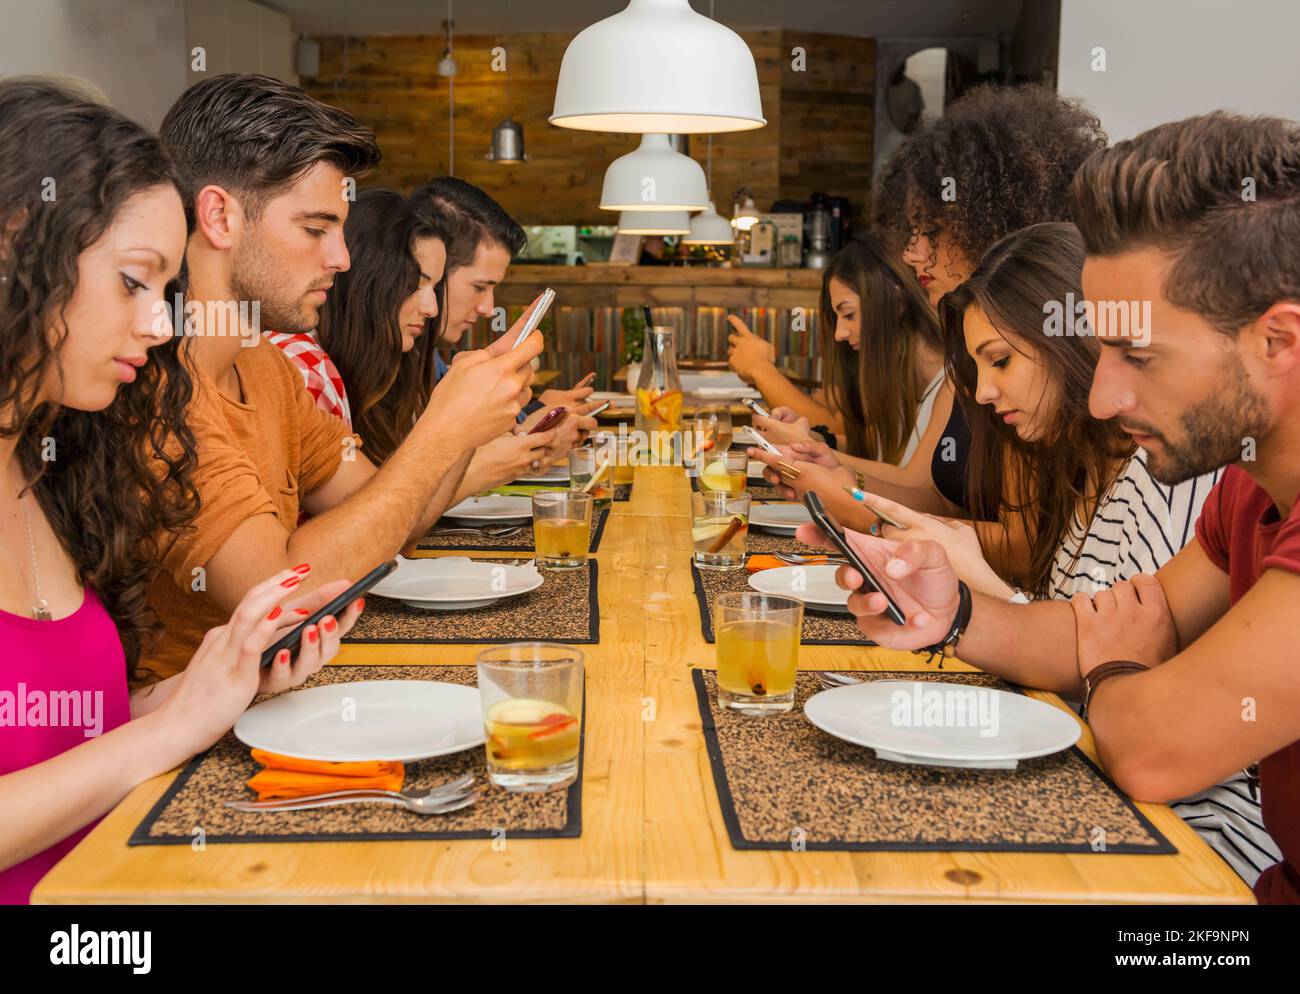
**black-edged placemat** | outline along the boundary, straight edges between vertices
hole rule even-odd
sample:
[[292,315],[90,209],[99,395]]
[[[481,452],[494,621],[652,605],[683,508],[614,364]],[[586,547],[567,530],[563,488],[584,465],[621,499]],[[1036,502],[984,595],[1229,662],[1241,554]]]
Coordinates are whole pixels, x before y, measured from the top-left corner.
[[826,549],[806,545],[796,540],[793,536],[776,534],[752,526],[748,529],[747,540],[747,551],[752,554],[770,554],[778,551],[805,554],[805,555],[830,554]]
[[[852,615],[846,612],[827,612],[815,609],[813,605],[805,605],[800,644],[811,645],[854,645],[869,646],[874,644],[860,631]],[[703,637],[709,644],[715,641],[712,620],[712,603],[717,594],[732,591],[753,591],[748,582],[749,575],[744,568],[727,571],[701,570],[694,564],[693,557],[691,566],[695,594],[700,614]]]
[[[417,549],[424,551],[510,551],[531,550],[535,549],[533,528],[530,521],[528,525],[522,526],[521,531],[507,538],[490,539],[480,535],[466,534],[445,534],[446,529],[454,529],[455,525],[436,525],[418,542]],[[593,514],[589,552],[595,553],[598,549],[610,511],[609,507],[603,507]]]
[[[752,717],[717,708],[715,671],[694,669],[693,679],[714,780],[731,843],[735,849],[789,850],[797,844],[809,850],[968,851],[1168,854],[1178,851],[1077,747],[1044,757],[1021,761],[1015,770],[971,770],[904,764],[877,759],[873,750],[850,744],[815,728],[803,715],[804,702],[821,688],[815,672],[803,671],[797,675],[795,708],[789,713]],[[853,672],[859,678],[949,682],[1014,691],[1012,686],[983,673]]]
[[[423,610],[371,593],[366,596],[366,609],[343,642],[352,643],[478,644],[536,640],[586,644],[599,642],[598,561],[590,558],[584,567],[562,571],[541,570],[545,583],[529,593],[502,599],[486,607],[458,610]],[[489,563],[508,560],[484,559],[476,561]]]
[[[543,794],[515,794],[488,784],[484,750],[481,746],[447,756],[405,763],[404,789],[431,787],[473,773],[483,794],[476,804],[448,815],[422,816],[391,805],[357,804],[295,812],[269,813],[239,812],[224,806],[225,800],[256,800],[245,784],[259,769],[247,747],[229,733],[207,752],[193,758],[133,832],[128,845],[191,845],[201,829],[205,843],[233,843],[463,839],[507,837],[574,838],[581,836],[581,791],[585,728],[585,703],[580,742],[578,780],[567,789]],[[430,680],[474,686],[477,678],[474,666],[329,666],[311,678],[304,687],[364,680]]]

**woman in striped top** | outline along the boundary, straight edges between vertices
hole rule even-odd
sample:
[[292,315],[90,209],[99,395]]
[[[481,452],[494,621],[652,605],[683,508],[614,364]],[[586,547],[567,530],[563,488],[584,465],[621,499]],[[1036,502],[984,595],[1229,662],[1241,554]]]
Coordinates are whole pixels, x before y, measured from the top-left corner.
[[[973,589],[1010,599],[1087,597],[1140,573],[1153,573],[1193,539],[1196,519],[1221,469],[1170,487],[1156,481],[1148,470],[1146,452],[1133,446],[1113,422],[1094,420],[1088,412],[1089,388],[1100,345],[1085,323],[1050,323],[1053,316],[1084,297],[1080,283],[1084,252],[1077,229],[1066,223],[1047,223],[1026,228],[991,247],[970,279],[943,298],[939,307],[948,371],[972,431],[969,489],[986,506],[995,507],[1005,528],[1021,527],[1030,538],[1029,570],[1010,584],[989,566],[978,536],[971,526],[917,513],[873,495],[868,499],[904,524],[943,544],[956,571]],[[1211,789],[1172,805],[1249,884],[1281,856],[1262,824],[1258,798],[1244,771]],[[1126,361],[1146,362],[1137,341],[1127,350]],[[884,537],[897,538],[903,534],[886,526]]]

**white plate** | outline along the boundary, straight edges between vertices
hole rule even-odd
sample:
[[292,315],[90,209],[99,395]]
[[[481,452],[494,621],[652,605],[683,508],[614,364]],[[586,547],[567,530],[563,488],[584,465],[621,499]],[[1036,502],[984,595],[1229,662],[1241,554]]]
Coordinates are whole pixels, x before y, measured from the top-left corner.
[[754,479],[759,479],[763,478],[764,470],[768,468],[766,463],[756,460],[749,460],[747,464],[747,477]]
[[550,467],[546,470],[530,475],[519,476],[515,482],[529,484],[568,483],[570,479],[570,472],[568,466],[564,464],[558,464]]
[[1020,760],[1052,754],[1071,747],[1079,737],[1081,726],[1073,716],[1063,710],[1021,694],[947,683],[880,679],[821,692],[808,699],[803,710],[811,724],[845,741],[875,749],[879,758],[908,763],[988,769],[1013,769]]
[[286,693],[248,709],[234,726],[235,736],[248,746],[302,759],[343,762],[386,761],[406,762],[450,754],[482,745],[486,738],[478,688],[432,681],[377,680],[326,685]]
[[487,606],[501,599],[520,595],[540,587],[545,580],[534,565],[517,566],[475,561],[465,557],[451,557],[410,559],[398,557],[398,568],[371,589],[374,594],[394,599],[417,609],[436,610],[461,610]]
[[612,401],[613,408],[627,407],[634,406],[635,398],[633,394],[607,391],[596,391],[588,396],[587,403],[593,403],[598,404],[607,401]]
[[799,525],[811,522],[810,514],[802,504],[785,502],[752,505],[749,524],[781,535],[793,535]]
[[532,518],[532,505],[530,496],[489,494],[489,495],[468,498],[446,511],[443,517],[463,521],[522,522]]
[[834,610],[847,612],[848,591],[837,586],[834,579],[838,566],[817,564],[804,566],[789,566],[762,570],[748,576],[748,583],[754,590],[764,593],[798,598],[807,604],[821,610]]

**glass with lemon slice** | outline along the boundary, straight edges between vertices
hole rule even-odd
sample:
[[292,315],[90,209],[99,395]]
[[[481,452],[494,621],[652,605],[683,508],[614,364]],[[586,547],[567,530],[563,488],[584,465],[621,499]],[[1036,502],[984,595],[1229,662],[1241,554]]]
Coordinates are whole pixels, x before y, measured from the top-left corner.
[[743,568],[746,556],[750,497],[747,493],[733,494],[723,491],[702,490],[692,493],[692,538],[694,546],[694,561],[697,568],[712,570],[730,570]]
[[495,646],[480,653],[477,659],[478,682],[485,724],[488,776],[492,784],[514,792],[542,792],[564,788],[576,781],[580,743],[583,689],[583,655],[579,650],[558,643],[530,642]]
[[747,479],[748,457],[744,450],[724,452],[713,458],[705,458],[699,477],[701,489],[737,494],[743,493],[746,489]]
[[590,494],[596,509],[610,506],[612,501],[619,454],[617,447],[613,445],[592,446],[571,449],[568,455],[570,475],[570,490]]

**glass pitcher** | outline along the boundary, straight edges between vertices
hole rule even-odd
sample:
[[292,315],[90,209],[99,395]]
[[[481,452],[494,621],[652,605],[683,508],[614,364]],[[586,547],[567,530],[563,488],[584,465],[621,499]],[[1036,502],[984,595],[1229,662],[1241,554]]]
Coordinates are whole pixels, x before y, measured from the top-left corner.
[[660,459],[671,459],[674,441],[680,430],[683,402],[681,383],[676,364],[674,333],[670,327],[646,327],[639,379],[635,385],[636,407],[636,428],[647,439],[652,452],[657,452]]

